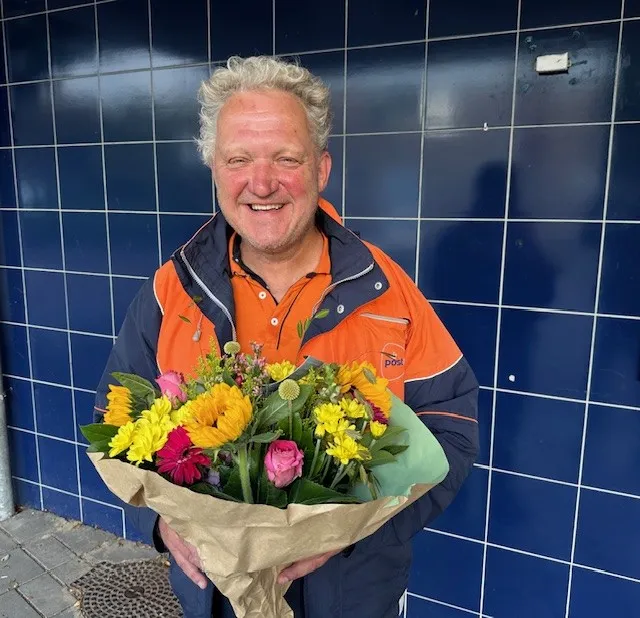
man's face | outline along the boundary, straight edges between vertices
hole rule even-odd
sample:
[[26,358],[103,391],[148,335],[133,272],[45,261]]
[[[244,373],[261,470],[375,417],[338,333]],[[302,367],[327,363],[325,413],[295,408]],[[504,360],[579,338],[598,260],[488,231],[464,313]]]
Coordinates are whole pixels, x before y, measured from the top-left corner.
[[319,194],[326,187],[331,166],[329,153],[318,153],[312,140],[303,106],[293,95],[279,91],[257,91],[234,94],[222,107],[218,119],[216,144],[212,163],[213,177],[216,184],[218,202],[225,218],[247,244],[258,251],[274,255],[288,251],[304,241],[312,227]]

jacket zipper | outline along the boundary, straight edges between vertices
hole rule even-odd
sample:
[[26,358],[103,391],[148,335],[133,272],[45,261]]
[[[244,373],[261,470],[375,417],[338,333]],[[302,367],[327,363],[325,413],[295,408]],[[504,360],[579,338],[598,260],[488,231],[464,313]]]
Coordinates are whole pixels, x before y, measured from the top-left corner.
[[191,276],[201,288],[208,297],[212,301],[221,309],[229,321],[232,329],[232,339],[236,341],[236,328],[232,317],[228,309],[209,289],[199,277],[191,266],[186,257],[183,249],[181,252],[181,256],[189,273]]
[[354,280],[363,276],[367,274],[372,271],[374,267],[374,263],[371,263],[368,267],[359,273],[341,280],[330,285],[325,289],[321,297],[314,307],[312,312],[312,316],[316,314],[319,307],[322,303],[328,294],[335,289],[338,285]]

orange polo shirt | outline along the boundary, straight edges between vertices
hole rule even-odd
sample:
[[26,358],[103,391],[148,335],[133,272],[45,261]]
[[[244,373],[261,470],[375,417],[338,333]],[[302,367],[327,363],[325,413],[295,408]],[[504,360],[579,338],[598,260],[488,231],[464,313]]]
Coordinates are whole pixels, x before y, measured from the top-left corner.
[[237,339],[243,352],[251,352],[251,341],[264,343],[263,354],[269,363],[288,360],[296,365],[301,342],[298,332],[298,323],[302,323],[312,315],[313,308],[317,304],[325,290],[331,284],[329,245],[327,237],[323,234],[323,247],[321,256],[315,271],[304,276],[292,285],[280,302],[276,302],[265,283],[259,276],[252,272],[242,263],[239,247],[239,237],[234,232],[229,242],[229,255],[232,274],[231,280],[234,298]]

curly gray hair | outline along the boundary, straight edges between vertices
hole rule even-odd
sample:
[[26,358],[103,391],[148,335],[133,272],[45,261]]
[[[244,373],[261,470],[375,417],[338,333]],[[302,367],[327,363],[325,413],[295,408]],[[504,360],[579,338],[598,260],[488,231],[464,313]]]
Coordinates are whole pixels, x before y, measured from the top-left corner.
[[225,102],[235,93],[256,90],[269,90],[273,89],[288,92],[298,97],[305,109],[314,143],[320,152],[326,149],[332,122],[331,102],[329,88],[316,76],[295,62],[290,62],[267,56],[242,58],[235,56],[228,59],[225,67],[220,67],[214,71],[210,78],[202,83],[198,95],[200,106],[200,137],[196,141],[204,163],[210,167],[215,146],[217,122],[219,113]]

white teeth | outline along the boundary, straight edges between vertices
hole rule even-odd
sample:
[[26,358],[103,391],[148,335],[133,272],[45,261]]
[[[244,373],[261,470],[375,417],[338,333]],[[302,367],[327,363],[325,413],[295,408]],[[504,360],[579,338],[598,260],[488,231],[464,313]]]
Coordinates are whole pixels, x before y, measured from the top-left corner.
[[251,203],[250,208],[255,211],[263,211],[278,210],[283,207],[283,204],[268,204],[260,205],[252,204]]

